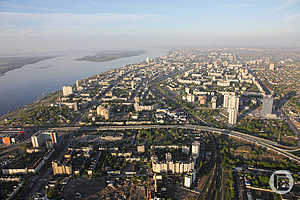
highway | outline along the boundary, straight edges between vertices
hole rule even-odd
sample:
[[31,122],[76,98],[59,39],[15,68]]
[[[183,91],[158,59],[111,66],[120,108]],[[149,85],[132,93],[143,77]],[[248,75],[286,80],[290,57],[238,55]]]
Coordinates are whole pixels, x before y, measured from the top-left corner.
[[284,156],[300,164],[300,158],[289,152],[300,150],[299,148],[291,149],[291,147],[283,146],[275,142],[247,134],[236,131],[232,131],[228,129],[221,129],[207,126],[193,125],[187,124],[185,125],[139,125],[117,126],[110,126],[88,127],[66,127],[52,128],[52,130],[63,131],[102,131],[109,130],[113,131],[122,130],[132,130],[151,129],[155,129],[162,128],[169,129],[173,128],[182,129],[197,130],[201,130],[208,131],[213,133],[227,135],[227,136],[243,140],[266,148],[272,151]]

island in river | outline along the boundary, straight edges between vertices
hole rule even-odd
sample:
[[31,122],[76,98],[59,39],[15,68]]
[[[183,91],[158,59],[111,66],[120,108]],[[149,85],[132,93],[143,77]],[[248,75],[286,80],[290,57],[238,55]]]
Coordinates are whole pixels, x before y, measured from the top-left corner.
[[48,59],[56,57],[54,56],[42,56],[40,57],[0,57],[0,75],[4,75],[7,72],[16,69],[21,68],[26,65],[31,64],[32,64]]
[[109,51],[103,51],[99,52],[94,55],[90,56],[85,56],[81,58],[80,58],[76,60],[83,61],[100,62],[110,61],[113,60],[126,57],[129,57],[141,55],[147,52],[143,50],[128,50],[124,51],[120,50],[111,50]]

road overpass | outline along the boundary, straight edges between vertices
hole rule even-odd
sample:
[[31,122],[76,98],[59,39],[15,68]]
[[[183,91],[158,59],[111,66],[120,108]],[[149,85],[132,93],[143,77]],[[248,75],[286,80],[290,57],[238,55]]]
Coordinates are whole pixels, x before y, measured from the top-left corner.
[[232,131],[227,129],[221,129],[212,127],[196,125],[129,125],[127,126],[106,126],[92,127],[94,126],[88,127],[66,127],[52,128],[52,130],[63,131],[106,131],[129,130],[133,130],[152,129],[156,129],[161,128],[168,129],[175,128],[179,129],[200,130],[208,131],[210,132],[220,134],[227,135],[231,137],[243,140],[260,146],[284,156],[300,164],[300,158],[289,152],[300,150],[299,148],[293,148],[281,145],[275,142],[247,134],[236,131]]

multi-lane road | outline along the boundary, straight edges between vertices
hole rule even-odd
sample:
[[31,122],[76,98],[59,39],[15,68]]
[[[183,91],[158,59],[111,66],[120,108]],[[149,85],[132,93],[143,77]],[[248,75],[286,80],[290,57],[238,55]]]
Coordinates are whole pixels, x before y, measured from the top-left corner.
[[[176,128],[182,129],[199,130],[209,131],[214,133],[226,135],[252,143],[267,148],[267,149],[282,155],[296,162],[300,163],[300,157],[294,155],[290,152],[300,151],[300,147],[292,147],[281,145],[276,142],[244,133],[227,129],[222,129],[206,126],[187,124],[183,125],[144,125],[110,126],[86,126],[82,127],[78,126],[58,127],[50,128],[48,129],[54,130],[71,132],[78,131],[90,131],[113,130],[125,130],[129,129],[133,130],[146,129],[154,129],[163,128],[167,129]],[[29,142],[29,139],[25,141],[25,142]],[[46,128],[41,128],[44,129]]]
[[213,133],[226,135],[252,143],[267,148],[267,149],[282,155],[296,162],[300,163],[300,157],[294,155],[290,152],[299,150],[299,148],[293,148],[286,146],[284,146],[272,141],[247,134],[240,132],[227,129],[221,129],[207,126],[193,125],[188,124],[184,125],[143,125],[121,126],[110,126],[88,127],[67,127],[51,128],[59,131],[92,131],[115,130],[125,130],[132,129],[130,130],[149,129],[155,129],[162,128],[169,129],[174,128],[181,129],[200,130],[209,131]]

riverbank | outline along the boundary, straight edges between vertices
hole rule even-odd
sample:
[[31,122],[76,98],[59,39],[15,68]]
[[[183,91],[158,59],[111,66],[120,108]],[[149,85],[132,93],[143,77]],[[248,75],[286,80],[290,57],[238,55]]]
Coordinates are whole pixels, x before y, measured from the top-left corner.
[[61,90],[57,90],[51,93],[46,96],[42,97],[30,104],[23,106],[20,108],[10,112],[1,116],[0,115],[0,125],[4,126],[3,125],[5,124],[1,124],[2,121],[3,123],[3,120],[8,119],[8,120],[13,117],[21,114],[28,109],[29,109],[42,105],[51,103],[55,103],[57,98],[61,95],[62,95],[62,91]]
[[85,56],[81,58],[75,60],[79,61],[83,61],[98,62],[103,62],[110,61],[122,58],[129,57],[138,56],[146,53],[146,51],[145,51],[139,50],[141,51],[106,51],[100,52],[92,56]]
[[2,76],[6,73],[13,70],[24,67],[25,65],[34,64],[47,59],[55,58],[57,56],[45,56],[43,57],[4,57],[0,58],[0,76]]
[[127,57],[105,62],[101,62],[77,61],[76,59],[92,53],[94,53],[89,51],[69,54],[60,56],[50,59],[44,60],[34,64],[7,72],[4,76],[0,76],[0,95],[1,93],[0,102],[0,116],[7,114],[31,104],[42,96],[52,93],[54,91],[61,90],[62,86],[69,85],[73,85],[78,80],[86,79],[100,73],[121,67],[127,64],[138,63],[146,60],[147,56],[151,59],[160,56],[166,55],[168,49],[160,48],[151,48],[146,49],[146,53],[138,56]]

